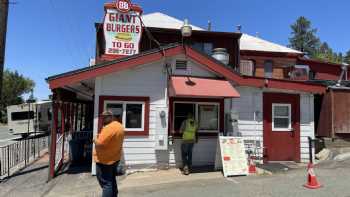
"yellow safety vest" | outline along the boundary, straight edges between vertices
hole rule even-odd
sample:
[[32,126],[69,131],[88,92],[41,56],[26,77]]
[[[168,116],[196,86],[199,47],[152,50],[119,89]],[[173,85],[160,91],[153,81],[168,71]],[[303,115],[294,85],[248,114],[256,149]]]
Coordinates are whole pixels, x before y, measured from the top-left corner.
[[[187,120],[186,120],[185,124],[185,128],[183,132],[182,139],[185,141],[194,141],[195,139],[195,133],[197,129],[198,126],[197,125],[196,121],[193,119],[189,119]],[[193,121],[193,124],[189,123],[192,121]]]

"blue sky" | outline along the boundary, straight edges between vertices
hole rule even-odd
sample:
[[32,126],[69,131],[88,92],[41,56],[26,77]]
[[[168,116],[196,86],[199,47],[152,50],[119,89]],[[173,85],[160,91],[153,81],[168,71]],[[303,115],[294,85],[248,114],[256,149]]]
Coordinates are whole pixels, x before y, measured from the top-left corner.
[[[51,75],[86,66],[95,53],[95,34],[94,23],[103,21],[103,4],[109,0],[16,0],[17,4],[10,6],[5,67],[11,70],[17,70],[24,75],[36,81],[35,96],[40,99],[45,99],[50,92],[44,78]],[[318,30],[318,36],[325,41],[337,52],[344,52],[350,49],[350,13],[348,9],[350,5],[350,1],[342,0],[335,1],[317,0],[295,0],[291,1],[273,0],[218,0],[214,1],[190,0],[133,0],[133,3],[137,3],[143,7],[145,13],[162,12],[180,19],[188,18],[192,24],[203,27],[207,27],[207,21],[211,19],[213,30],[221,31],[235,31],[237,24],[242,24],[243,32],[255,35],[258,31],[260,37],[274,42],[286,45],[290,34],[290,25],[301,15],[306,16]]]

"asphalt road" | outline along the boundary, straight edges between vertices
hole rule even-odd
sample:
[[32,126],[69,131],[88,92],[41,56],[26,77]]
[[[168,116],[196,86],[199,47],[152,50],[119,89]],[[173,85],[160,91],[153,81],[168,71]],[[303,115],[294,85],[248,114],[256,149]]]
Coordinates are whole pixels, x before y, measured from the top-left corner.
[[3,146],[13,143],[14,141],[11,140],[16,139],[21,138],[21,136],[13,135],[10,133],[7,127],[2,125],[1,127],[0,125],[0,147]]
[[132,188],[121,191],[121,197],[198,197],[262,197],[335,197],[350,197],[350,190],[349,186],[350,178],[350,161],[337,163],[331,162],[328,164],[321,166],[315,170],[318,178],[318,181],[323,184],[322,188],[315,190],[306,189],[302,186],[306,181],[306,171],[301,169],[297,170],[292,170],[288,172],[284,173],[275,174],[271,176],[245,177],[239,177],[224,179],[218,179],[204,180],[193,182],[185,182],[181,183],[157,185],[145,187]]

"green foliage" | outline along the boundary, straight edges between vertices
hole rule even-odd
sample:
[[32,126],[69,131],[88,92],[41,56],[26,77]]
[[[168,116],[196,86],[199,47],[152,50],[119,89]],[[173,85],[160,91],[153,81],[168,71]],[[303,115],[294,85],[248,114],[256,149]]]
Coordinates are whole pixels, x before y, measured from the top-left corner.
[[350,64],[350,50],[348,51],[347,51],[344,57],[344,62],[348,64]]
[[290,44],[289,47],[291,47],[295,49],[306,53],[307,55],[312,56],[316,54],[318,49],[320,45],[320,41],[318,37],[316,35],[317,31],[318,30],[311,27],[311,23],[308,19],[304,18],[306,17],[300,16],[295,23],[291,25],[292,33],[291,31],[291,36],[289,39]]
[[31,92],[35,85],[34,81],[20,74],[16,71],[5,70],[3,76],[3,87],[2,98],[0,104],[0,108],[2,116],[2,122],[6,122],[6,107],[10,105],[14,105],[19,104],[24,102],[23,95]]
[[290,45],[288,46],[295,49],[306,53],[309,57],[320,60],[328,62],[342,64],[344,61],[350,63],[350,49],[347,53],[345,57],[343,57],[343,54],[334,52],[327,42],[321,42],[319,38],[317,37],[316,32],[317,34],[317,29],[312,28],[311,23],[306,17],[300,16],[294,24],[291,25],[292,35],[289,39]]

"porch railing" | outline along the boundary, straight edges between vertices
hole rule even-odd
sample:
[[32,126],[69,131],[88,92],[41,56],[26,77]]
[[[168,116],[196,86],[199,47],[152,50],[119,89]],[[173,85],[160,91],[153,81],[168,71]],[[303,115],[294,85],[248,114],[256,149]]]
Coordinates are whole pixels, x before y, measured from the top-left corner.
[[42,136],[44,137],[24,139],[8,145],[0,147],[0,180],[4,179],[8,177],[12,174],[21,169],[25,167],[30,163],[43,155],[47,152],[48,148],[49,140],[48,136]]

